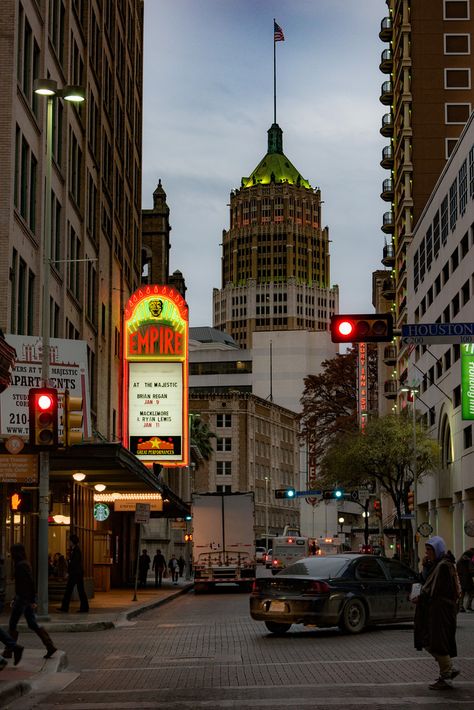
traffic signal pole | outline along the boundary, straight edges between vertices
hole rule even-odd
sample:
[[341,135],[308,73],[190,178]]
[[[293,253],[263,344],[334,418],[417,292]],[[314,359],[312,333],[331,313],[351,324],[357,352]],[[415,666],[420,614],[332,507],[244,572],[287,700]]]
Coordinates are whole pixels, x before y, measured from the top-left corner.
[[[42,338],[42,378],[44,387],[49,385],[50,328],[50,265],[51,243],[51,190],[52,156],[53,102],[53,97],[48,95],[47,100],[46,135],[45,187],[45,195],[44,204],[45,212],[43,242],[43,288],[41,334]],[[49,486],[50,466],[49,451],[40,451],[39,456],[38,549],[38,562],[37,566],[38,574],[38,613],[40,617],[47,617],[48,613],[48,526],[49,504]]]

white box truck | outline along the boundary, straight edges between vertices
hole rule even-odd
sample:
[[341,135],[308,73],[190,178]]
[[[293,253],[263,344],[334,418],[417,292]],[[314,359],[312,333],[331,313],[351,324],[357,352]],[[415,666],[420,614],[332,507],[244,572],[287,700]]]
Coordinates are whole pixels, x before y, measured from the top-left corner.
[[251,590],[256,571],[254,526],[255,516],[254,493],[209,493],[192,495],[193,537],[193,567],[195,593],[205,591],[217,584],[230,583],[238,584],[241,589]]

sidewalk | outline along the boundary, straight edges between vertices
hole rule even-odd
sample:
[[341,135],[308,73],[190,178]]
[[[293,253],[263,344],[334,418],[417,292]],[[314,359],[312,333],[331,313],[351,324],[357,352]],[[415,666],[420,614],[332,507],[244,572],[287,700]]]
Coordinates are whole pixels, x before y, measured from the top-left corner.
[[[194,583],[181,578],[176,586],[168,579],[164,579],[162,588],[156,589],[149,583],[147,588],[137,590],[137,601],[133,601],[134,589],[115,589],[108,592],[96,592],[94,598],[90,600],[90,611],[86,614],[77,613],[79,602],[71,602],[69,614],[57,611],[58,603],[50,606],[48,620],[39,620],[41,625],[53,634],[55,632],[81,632],[96,631],[126,626],[134,617],[163,604],[192,589]],[[21,663],[15,667],[11,660],[0,674],[0,708],[4,708],[11,701],[42,686],[48,676],[50,685],[51,675],[66,670],[68,663],[66,652],[58,650],[51,659],[43,659],[44,649],[28,649],[28,639],[24,634],[29,631],[23,619],[18,626],[20,633],[20,641],[25,648]],[[5,610],[0,616],[0,625],[5,629],[8,625],[8,614]]]

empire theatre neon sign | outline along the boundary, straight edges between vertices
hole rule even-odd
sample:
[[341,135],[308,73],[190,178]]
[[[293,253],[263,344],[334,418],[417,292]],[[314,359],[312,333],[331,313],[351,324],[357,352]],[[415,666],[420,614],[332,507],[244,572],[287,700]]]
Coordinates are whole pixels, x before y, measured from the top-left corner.
[[147,465],[158,462],[166,466],[184,466],[188,464],[189,441],[188,420],[188,307],[183,297],[173,287],[157,285],[142,286],[130,298],[125,309],[124,338],[125,342],[124,365],[124,441],[129,450]]

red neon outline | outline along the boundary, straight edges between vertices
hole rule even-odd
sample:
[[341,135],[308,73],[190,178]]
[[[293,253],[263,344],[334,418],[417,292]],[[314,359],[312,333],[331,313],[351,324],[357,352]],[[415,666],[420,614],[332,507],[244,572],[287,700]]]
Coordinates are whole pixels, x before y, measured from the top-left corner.
[[181,459],[173,461],[168,461],[158,458],[151,461],[139,459],[147,468],[152,468],[155,462],[167,468],[184,467],[189,465],[189,332],[189,313],[187,303],[180,293],[170,286],[156,285],[141,286],[129,299],[124,311],[123,330],[123,411],[122,434],[122,444],[129,449],[129,430],[128,426],[129,406],[128,394],[129,382],[129,361],[126,357],[127,350],[128,324],[139,304],[152,295],[158,295],[172,301],[177,308],[184,323],[184,358],[160,358],[156,357],[148,360],[141,359],[138,361],[145,362],[161,361],[168,362],[181,362],[183,383],[182,392],[182,439],[183,443]]

